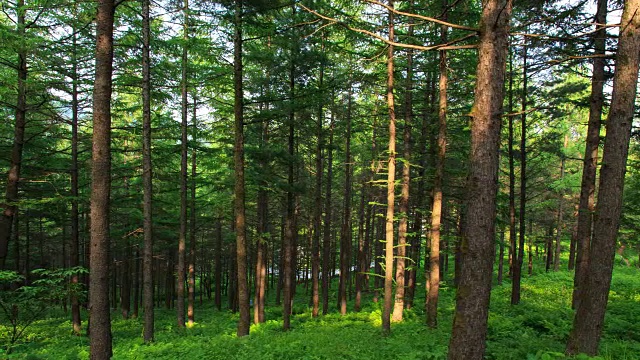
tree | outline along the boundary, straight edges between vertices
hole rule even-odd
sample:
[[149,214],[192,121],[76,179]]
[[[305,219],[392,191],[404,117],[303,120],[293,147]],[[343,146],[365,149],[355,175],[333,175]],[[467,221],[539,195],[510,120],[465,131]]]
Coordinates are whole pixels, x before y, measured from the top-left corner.
[[626,0],[622,14],[610,111],[606,123],[606,131],[593,236],[590,247],[586,282],[579,295],[573,326],[567,345],[567,354],[585,353],[591,356],[596,355],[603,327],[610,286],[622,205],[622,198],[629,144],[633,119],[640,58],[640,25],[640,0]]
[[449,345],[448,359],[482,359],[484,355],[491,282],[495,249],[494,245],[499,139],[500,132],[509,26],[512,4],[511,0],[485,0],[483,4],[483,9],[479,29],[480,41],[478,51],[477,77],[474,104],[470,115],[472,121],[471,138],[470,168],[468,177],[466,207],[466,222],[461,245],[461,270],[458,285],[452,335]]
[[235,197],[234,203],[236,242],[238,297],[240,316],[237,327],[237,336],[243,336],[249,335],[250,320],[249,305],[249,293],[247,279],[247,254],[245,208],[244,150],[244,145],[243,94],[242,33],[242,13],[243,9],[241,0],[235,0],[234,37],[234,115],[235,119],[234,134],[234,170],[235,178],[234,193]]
[[144,322],[143,339],[145,343],[153,341],[154,337],[154,294],[153,271],[153,207],[152,203],[153,199],[151,148],[151,88],[150,65],[150,0],[143,0],[142,5],[143,26],[142,31],[143,38],[142,67],[143,76],[142,83],[143,115],[142,149],[143,165],[143,242],[143,292]]
[[[26,83],[28,74],[27,63],[27,48],[21,44],[18,50],[17,77],[17,103],[15,109],[15,117],[14,134],[9,171],[7,177],[6,189],[5,193],[4,200],[0,205],[2,212],[0,215],[0,268],[4,268],[4,261],[8,253],[9,242],[11,235],[11,230],[17,210],[17,204],[19,193],[19,182],[22,165],[23,148],[25,140],[25,134],[27,107],[27,85]],[[27,26],[26,21],[26,13],[27,9],[23,0],[18,0],[16,7],[17,19],[16,24],[18,36],[24,41]]]
[[[603,87],[606,79],[605,70],[606,60],[603,56],[606,50],[606,30],[605,26],[599,26],[593,34],[594,40],[595,56],[593,60],[589,118],[583,168],[580,197],[578,211],[576,235],[576,265],[572,306],[576,309],[578,301],[581,297],[580,293],[585,284],[587,276],[589,248],[591,240],[591,232],[593,217],[593,213],[595,209],[595,196],[596,174],[602,112],[604,101]],[[598,0],[594,24],[606,24],[607,0]]]
[[109,276],[110,250],[109,223],[111,180],[111,110],[113,46],[113,33],[115,5],[113,0],[99,0],[98,5],[98,10],[96,18],[96,61],[93,97],[93,129],[91,203],[91,218],[90,233],[91,237],[90,270],[90,286],[89,295],[90,317],[89,327],[90,339],[90,359],[109,359],[112,355],[112,344],[109,301]]
[[[426,299],[427,324],[432,328],[437,327],[437,309],[440,278],[440,239],[443,202],[443,194],[442,187],[444,175],[444,169],[446,150],[447,92],[447,55],[446,50],[439,51],[439,94],[438,127],[436,167],[433,188],[433,196],[431,218],[431,229],[429,239],[430,242],[428,291]],[[444,45],[447,41],[447,27],[442,25],[440,31],[441,31],[440,40]],[[443,0],[443,19],[447,21],[448,0]]]
[[176,286],[177,304],[176,308],[177,314],[177,322],[179,327],[185,327],[185,304],[186,258],[187,216],[187,184],[188,162],[188,129],[187,125],[188,103],[188,86],[187,82],[188,70],[188,38],[189,4],[188,0],[184,0],[183,5],[183,37],[181,67],[181,144],[180,189],[180,210],[178,246],[177,282]]
[[[389,115],[389,132],[387,168],[387,203],[385,229],[385,266],[384,289],[384,300],[382,316],[382,325],[383,333],[390,334],[390,319],[393,296],[393,270],[394,258],[393,254],[394,242],[394,216],[395,182],[396,142],[396,118],[394,102],[394,46],[389,44],[387,55],[387,104]],[[394,5],[394,0],[389,0],[389,23],[388,27],[389,31],[389,41],[394,42],[394,14],[392,10]]]

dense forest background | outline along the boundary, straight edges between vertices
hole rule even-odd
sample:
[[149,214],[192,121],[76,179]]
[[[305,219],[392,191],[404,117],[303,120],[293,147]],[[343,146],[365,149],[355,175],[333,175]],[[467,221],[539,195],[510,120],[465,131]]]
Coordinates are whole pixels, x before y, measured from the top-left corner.
[[208,305],[237,312],[237,336],[250,335],[250,325],[276,320],[287,331],[295,314],[309,311],[311,317],[354,314],[375,305],[383,335],[417,315],[431,328],[440,328],[439,315],[446,311],[447,337],[452,326],[449,359],[481,359],[485,353],[491,286],[514,307],[535,294],[521,291],[522,281],[558,271],[567,307],[577,309],[573,326],[562,330],[567,354],[598,354],[614,261],[636,272],[639,265],[640,143],[634,122],[640,34],[639,1],[522,1],[346,1],[130,1],[2,0],[0,19],[0,184],[5,195],[0,202],[0,298],[7,357],[54,302],[69,311],[69,330],[80,336],[90,330],[91,359],[112,356],[112,317],[142,319],[144,343],[154,341],[154,310],[165,316],[171,308],[178,328],[197,326],[199,317],[212,316]]

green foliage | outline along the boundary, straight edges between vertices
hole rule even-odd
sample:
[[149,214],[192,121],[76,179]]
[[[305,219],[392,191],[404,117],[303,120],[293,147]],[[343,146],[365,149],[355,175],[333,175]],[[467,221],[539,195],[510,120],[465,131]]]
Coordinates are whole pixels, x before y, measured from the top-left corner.
[[39,278],[28,285],[22,285],[24,277],[12,271],[0,271],[0,318],[3,324],[8,324],[8,326],[0,326],[0,340],[3,344],[3,351],[9,355],[16,343],[26,336],[26,330],[36,321],[42,319],[53,304],[65,301],[69,296],[74,295],[80,298],[85,297],[85,292],[81,284],[72,284],[68,281],[68,277],[87,273],[87,270],[81,267],[49,270],[43,269],[36,269],[31,273]]
[[[196,309],[196,324],[192,328],[180,329],[176,327],[174,310],[156,309],[156,342],[146,345],[141,340],[142,319],[121,320],[118,316],[113,316],[114,359],[174,359],[178,358],[217,359],[445,359],[452,322],[455,291],[446,280],[441,287],[439,328],[431,330],[424,325],[424,313],[420,303],[425,298],[417,297],[415,308],[405,311],[404,322],[393,325],[391,336],[385,337],[380,332],[381,303],[374,303],[369,295],[365,297],[362,311],[343,316],[335,312],[313,319],[306,304],[308,299],[301,287],[295,303],[291,331],[282,332],[282,308],[268,304],[266,311],[267,323],[252,325],[249,337],[237,338],[235,334],[238,315],[227,311],[217,311],[209,302]],[[540,274],[523,279],[523,300],[519,306],[509,305],[510,285],[496,286],[492,293],[486,359],[541,360],[564,359],[586,360],[591,359],[636,359],[640,351],[640,311],[637,306],[640,297],[638,269],[619,265],[615,271],[600,356],[592,358],[582,355],[571,358],[563,355],[573,316],[570,304],[572,288],[572,273],[565,271]],[[27,335],[29,341],[16,346],[12,354],[0,353],[14,359],[88,359],[88,338],[74,336],[69,332],[70,324],[63,313],[53,310],[46,319],[41,317],[33,322]],[[0,279],[16,279],[16,273],[1,272]]]

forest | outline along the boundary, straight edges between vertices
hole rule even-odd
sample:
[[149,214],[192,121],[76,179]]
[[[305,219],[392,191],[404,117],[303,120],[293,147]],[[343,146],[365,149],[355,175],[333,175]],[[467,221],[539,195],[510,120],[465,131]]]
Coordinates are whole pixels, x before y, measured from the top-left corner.
[[202,0],[0,0],[0,294],[0,359],[20,359],[640,359],[640,138],[636,110],[640,44],[640,0],[479,0]]

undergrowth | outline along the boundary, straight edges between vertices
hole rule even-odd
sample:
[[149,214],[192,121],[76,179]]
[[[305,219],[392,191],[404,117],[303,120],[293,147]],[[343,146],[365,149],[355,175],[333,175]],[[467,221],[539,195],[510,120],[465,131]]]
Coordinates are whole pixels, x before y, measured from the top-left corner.
[[[112,313],[114,359],[245,359],[249,360],[324,359],[445,359],[451,329],[455,295],[450,283],[445,282],[441,289],[438,329],[429,329],[424,325],[423,294],[417,298],[413,309],[405,311],[405,322],[392,325],[392,334],[386,337],[382,336],[380,329],[381,304],[372,302],[370,297],[366,298],[364,309],[358,313],[351,312],[344,316],[334,312],[313,319],[306,305],[308,298],[303,287],[299,287],[290,331],[282,332],[282,308],[274,306],[271,298],[267,311],[267,323],[252,325],[250,337],[237,338],[235,334],[238,315],[227,311],[219,311],[213,308],[211,300],[196,308],[196,324],[191,328],[177,329],[174,310],[156,309],[156,342],[145,346],[142,341],[142,319],[122,320],[117,312]],[[517,306],[510,306],[510,284],[507,280],[501,285],[494,285],[488,329],[486,359],[536,360],[566,359],[563,353],[574,314],[570,307],[573,274],[565,270],[555,273],[540,273],[523,279],[522,302]],[[601,356],[594,358],[579,356],[575,359],[640,359],[640,272],[637,268],[623,266],[615,269],[603,340],[600,347]],[[0,359],[88,359],[88,338],[72,336],[69,316],[57,309],[49,309],[46,316],[31,325],[21,342],[15,344],[11,354],[0,353]],[[0,323],[0,341],[5,341],[10,327]]]

